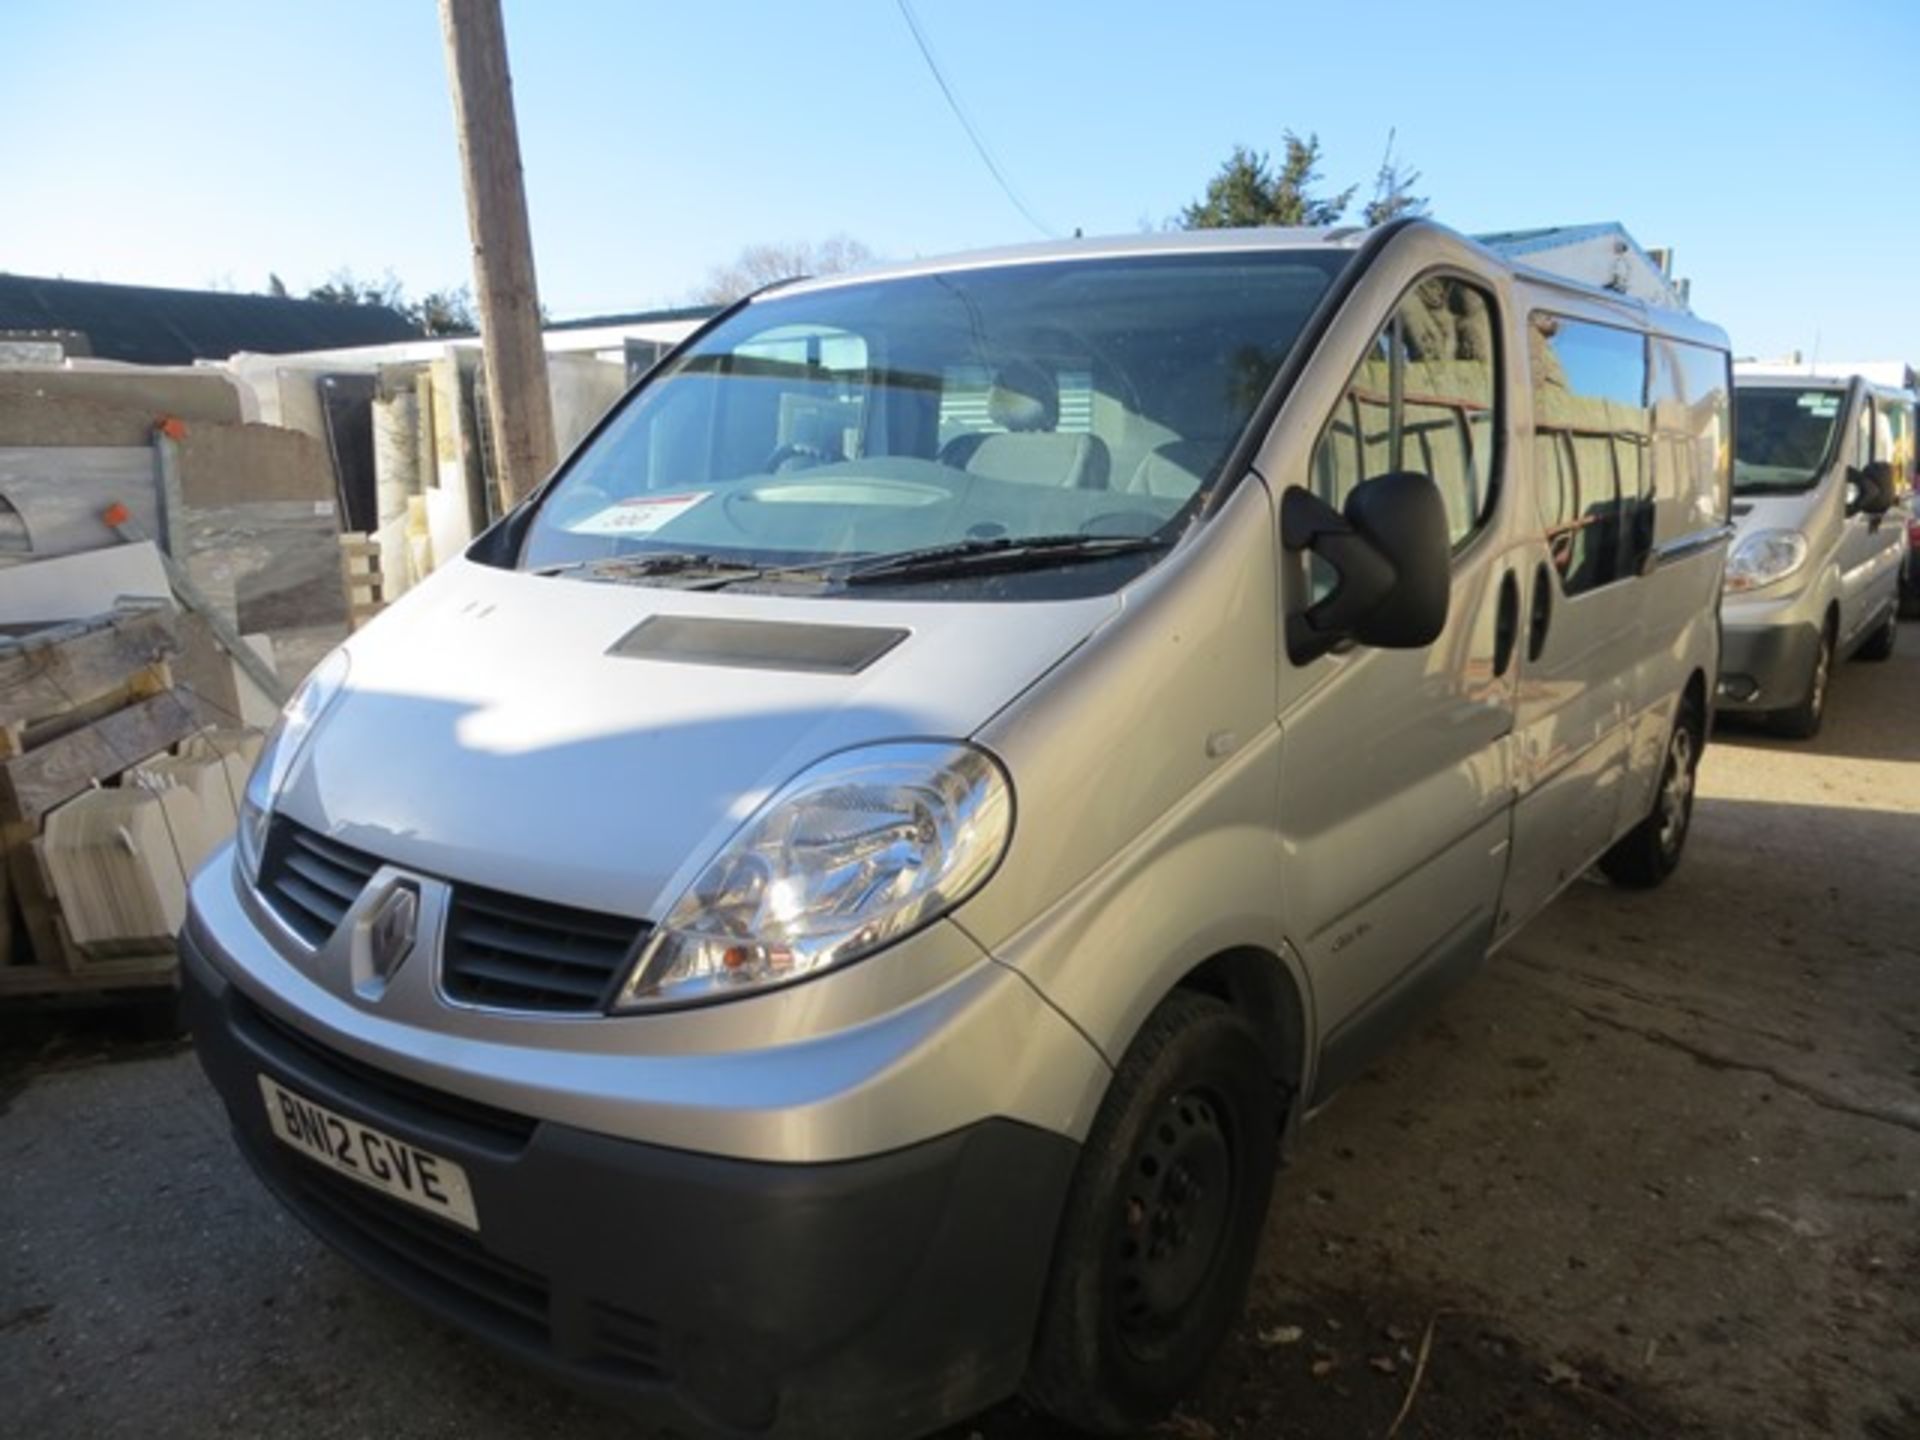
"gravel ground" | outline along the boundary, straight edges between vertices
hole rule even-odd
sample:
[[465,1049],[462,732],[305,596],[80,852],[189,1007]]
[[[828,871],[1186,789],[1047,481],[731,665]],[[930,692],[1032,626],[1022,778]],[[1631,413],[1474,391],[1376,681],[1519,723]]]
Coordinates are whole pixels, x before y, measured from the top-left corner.
[[[1920,884],[1920,634],[1909,633],[1890,665],[1848,665],[1836,677],[1827,734],[1805,746],[1729,730],[1708,753],[1689,858],[1666,889],[1644,897],[1580,883],[1308,1128],[1276,1199],[1250,1313],[1204,1389],[1161,1433],[1185,1437],[1384,1437],[1413,1389],[1400,1437],[1920,1437]],[[279,1213],[244,1170],[189,1052],[127,1042],[104,1020],[13,1018],[0,1050],[0,1432],[40,1437],[175,1436],[636,1436],[635,1428],[499,1361],[364,1281]],[[955,1432],[988,1440],[1038,1440],[1049,1427],[1011,1404]]]

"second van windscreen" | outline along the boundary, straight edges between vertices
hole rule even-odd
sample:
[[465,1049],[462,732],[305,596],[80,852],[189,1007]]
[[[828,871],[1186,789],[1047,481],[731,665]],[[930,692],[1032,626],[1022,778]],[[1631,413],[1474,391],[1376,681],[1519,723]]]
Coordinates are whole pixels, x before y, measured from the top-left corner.
[[1831,388],[1809,389],[1741,387],[1738,397],[1739,422],[1737,429],[1733,492],[1748,495],[1798,492],[1809,488],[1817,479],[1827,457],[1836,423],[1847,398],[1844,391]]

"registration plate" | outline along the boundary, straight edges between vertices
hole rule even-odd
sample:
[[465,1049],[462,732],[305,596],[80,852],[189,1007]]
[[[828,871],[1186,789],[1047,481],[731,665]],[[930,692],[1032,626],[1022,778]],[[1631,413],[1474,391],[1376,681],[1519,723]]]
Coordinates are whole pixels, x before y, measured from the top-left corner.
[[468,1180],[462,1166],[331,1110],[283,1087],[265,1075],[258,1077],[271,1126],[278,1139],[320,1164],[404,1202],[477,1232],[480,1228]]

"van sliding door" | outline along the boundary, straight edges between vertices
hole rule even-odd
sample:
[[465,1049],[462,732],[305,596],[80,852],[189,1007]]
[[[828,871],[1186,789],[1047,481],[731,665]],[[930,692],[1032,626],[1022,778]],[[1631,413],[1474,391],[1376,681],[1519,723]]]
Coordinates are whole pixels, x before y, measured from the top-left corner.
[[1638,331],[1538,311],[1528,319],[1534,439],[1522,456],[1538,514],[1536,535],[1515,559],[1525,589],[1515,719],[1515,796],[1513,858],[1502,900],[1499,933],[1509,933],[1596,859],[1614,837],[1626,788],[1628,700],[1645,642],[1646,615],[1636,569],[1651,537],[1645,336]]

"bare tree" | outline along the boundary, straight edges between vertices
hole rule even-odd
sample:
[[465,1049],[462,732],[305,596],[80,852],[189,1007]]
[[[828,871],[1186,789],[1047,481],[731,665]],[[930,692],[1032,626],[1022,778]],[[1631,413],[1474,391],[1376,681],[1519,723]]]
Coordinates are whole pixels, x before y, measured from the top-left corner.
[[697,298],[704,303],[725,304],[777,281],[802,276],[837,274],[860,267],[874,258],[870,248],[842,232],[819,242],[762,243],[746,246],[731,263],[713,267],[697,292]]
[[1412,194],[1412,187],[1420,181],[1420,172],[1407,167],[1394,156],[1395,131],[1390,129],[1385,152],[1376,176],[1374,194],[1364,208],[1364,220],[1369,226],[1378,225],[1400,216],[1422,216],[1428,213],[1427,198]]

